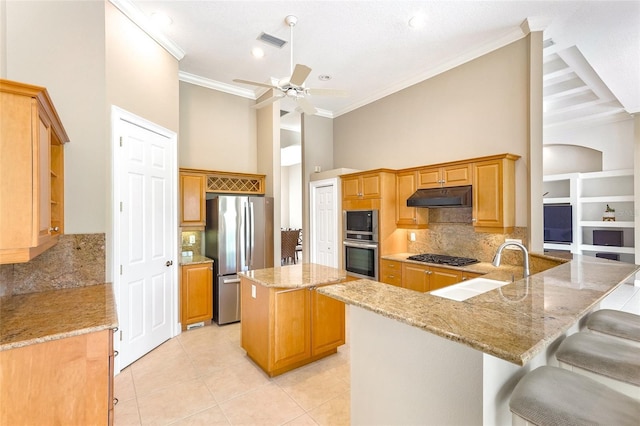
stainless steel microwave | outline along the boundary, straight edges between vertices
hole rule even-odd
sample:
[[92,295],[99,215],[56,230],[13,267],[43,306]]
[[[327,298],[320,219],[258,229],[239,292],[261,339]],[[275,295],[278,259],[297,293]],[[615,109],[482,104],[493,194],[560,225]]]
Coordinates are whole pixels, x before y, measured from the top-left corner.
[[345,210],[343,213],[343,226],[344,230],[343,237],[344,241],[359,241],[378,242],[378,210]]

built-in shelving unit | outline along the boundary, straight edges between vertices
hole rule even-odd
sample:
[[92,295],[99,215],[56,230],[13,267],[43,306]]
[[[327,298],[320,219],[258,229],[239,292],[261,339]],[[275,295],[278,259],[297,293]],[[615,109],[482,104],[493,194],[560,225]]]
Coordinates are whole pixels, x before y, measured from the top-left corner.
[[[634,263],[635,259],[634,223],[634,175],[632,169],[584,173],[573,173],[544,176],[544,204],[570,204],[572,208],[573,241],[567,244],[553,243],[545,243],[544,248],[550,250],[562,250],[574,253],[596,256],[597,253],[610,253],[619,255],[619,260]],[[593,236],[593,230],[617,230],[622,231],[622,246],[602,245],[594,245]],[[615,221],[603,221],[603,214],[608,205],[615,210]]]

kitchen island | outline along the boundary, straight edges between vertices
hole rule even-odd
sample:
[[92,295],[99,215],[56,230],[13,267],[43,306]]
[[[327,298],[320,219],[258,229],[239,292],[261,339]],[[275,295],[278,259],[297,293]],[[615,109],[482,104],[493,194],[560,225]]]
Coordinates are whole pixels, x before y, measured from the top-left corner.
[[[636,265],[576,255],[573,260],[462,301],[451,300],[427,293],[420,293],[368,280],[361,280],[320,288],[318,292],[350,304],[351,390],[351,424],[465,424],[506,425],[511,424],[508,402],[513,387],[526,372],[541,365],[555,364],[554,351],[565,335],[578,331],[582,319],[599,305],[602,299],[638,270]],[[500,280],[510,280],[504,270],[498,269],[484,277]]]
[[241,283],[241,347],[247,351],[247,355],[270,376],[275,376],[337,352],[337,347],[345,343],[345,303],[317,293],[317,289],[325,285],[340,283],[347,280],[346,271],[315,264],[298,264],[257,270],[240,273]]

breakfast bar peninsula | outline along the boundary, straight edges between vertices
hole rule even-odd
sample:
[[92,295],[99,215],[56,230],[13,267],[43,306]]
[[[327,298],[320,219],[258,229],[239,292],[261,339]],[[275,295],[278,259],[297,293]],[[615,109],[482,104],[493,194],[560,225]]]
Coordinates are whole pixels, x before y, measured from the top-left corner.
[[347,280],[346,271],[315,264],[298,264],[257,270],[241,273],[241,346],[247,351],[247,355],[253,360],[270,376],[275,376],[337,352],[337,348],[345,343],[345,303],[318,293],[317,289],[325,285],[340,283]]
[[[369,280],[360,280],[319,288],[318,293],[333,297],[350,305],[349,315],[351,371],[351,425],[394,424],[481,425],[511,425],[508,400],[515,385],[526,372],[539,366],[555,363],[554,351],[565,336],[577,331],[583,318],[598,307],[601,300],[638,270],[637,265],[584,256],[575,255],[573,260],[512,282],[511,274],[499,269],[476,280],[482,286],[492,279],[500,285],[469,298],[447,298],[428,293],[421,293]],[[472,279],[459,286],[473,285]]]

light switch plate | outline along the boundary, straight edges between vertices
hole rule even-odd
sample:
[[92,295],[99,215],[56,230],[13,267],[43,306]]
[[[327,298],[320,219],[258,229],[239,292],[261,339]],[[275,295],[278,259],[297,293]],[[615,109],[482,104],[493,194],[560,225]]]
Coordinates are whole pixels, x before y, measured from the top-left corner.
[[410,232],[410,241],[416,241],[416,236],[415,232]]

